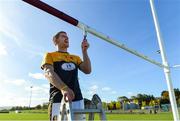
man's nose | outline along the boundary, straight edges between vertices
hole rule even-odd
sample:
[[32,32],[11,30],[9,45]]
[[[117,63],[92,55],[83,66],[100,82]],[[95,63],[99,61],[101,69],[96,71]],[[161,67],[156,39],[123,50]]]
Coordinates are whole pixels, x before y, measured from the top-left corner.
[[66,35],[65,38],[66,39],[68,40],[69,39]]

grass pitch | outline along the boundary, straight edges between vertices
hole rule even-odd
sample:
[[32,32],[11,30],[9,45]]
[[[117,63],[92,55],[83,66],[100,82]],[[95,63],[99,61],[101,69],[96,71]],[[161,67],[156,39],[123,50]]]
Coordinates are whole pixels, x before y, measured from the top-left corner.
[[[147,120],[152,121],[173,121],[173,118],[172,113],[159,113],[157,114],[108,114],[106,115],[108,120],[118,120],[129,121],[134,120],[138,121],[140,120],[145,121],[143,120],[149,121]],[[7,114],[0,114],[0,120],[17,120],[15,121],[20,120],[22,121],[23,119],[24,121],[27,120],[35,121],[36,120],[43,121],[41,120],[47,121],[49,120],[48,115],[47,113],[20,113],[18,114],[14,113],[11,113]],[[97,115],[95,115],[95,119],[98,120],[99,120],[99,116]]]

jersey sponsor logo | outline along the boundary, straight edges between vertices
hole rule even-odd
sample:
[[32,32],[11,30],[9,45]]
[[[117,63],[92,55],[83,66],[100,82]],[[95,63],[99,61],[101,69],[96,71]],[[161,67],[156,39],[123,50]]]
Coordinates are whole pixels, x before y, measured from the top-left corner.
[[71,71],[75,69],[76,68],[74,63],[66,63],[62,64],[61,68],[66,71]]

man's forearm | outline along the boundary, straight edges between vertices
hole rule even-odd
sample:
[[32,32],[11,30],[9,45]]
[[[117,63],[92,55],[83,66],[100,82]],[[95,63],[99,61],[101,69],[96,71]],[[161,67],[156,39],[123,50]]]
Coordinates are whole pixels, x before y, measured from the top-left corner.
[[62,95],[64,96],[64,100],[67,101],[72,101],[75,97],[75,95],[73,91],[68,87],[67,86],[56,73],[55,71],[54,73],[54,67],[51,65],[45,65],[43,69],[44,69],[45,73],[45,76],[51,84],[61,91]]
[[61,90],[66,87],[65,83],[61,80],[59,76],[54,72],[55,71],[50,68],[46,68],[44,69],[45,71],[45,76],[51,84],[60,90]]
[[86,73],[90,73],[91,71],[91,62],[88,55],[87,51],[86,51],[84,52],[83,53],[83,67]]

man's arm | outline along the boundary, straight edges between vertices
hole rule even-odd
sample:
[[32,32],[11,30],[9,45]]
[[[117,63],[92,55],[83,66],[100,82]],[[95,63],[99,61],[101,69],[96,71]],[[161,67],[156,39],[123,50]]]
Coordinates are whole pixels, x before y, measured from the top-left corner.
[[88,55],[87,50],[89,47],[89,42],[88,44],[87,40],[83,40],[81,47],[82,47],[83,61],[80,65],[80,70],[86,74],[90,74],[91,72],[91,63]]
[[55,71],[54,73],[54,67],[51,65],[45,64],[43,67],[45,77],[47,78],[50,83],[62,92],[63,96],[64,96],[66,101],[67,101],[66,98],[67,97],[69,101],[72,101],[75,97],[74,93],[61,79],[56,73]]

